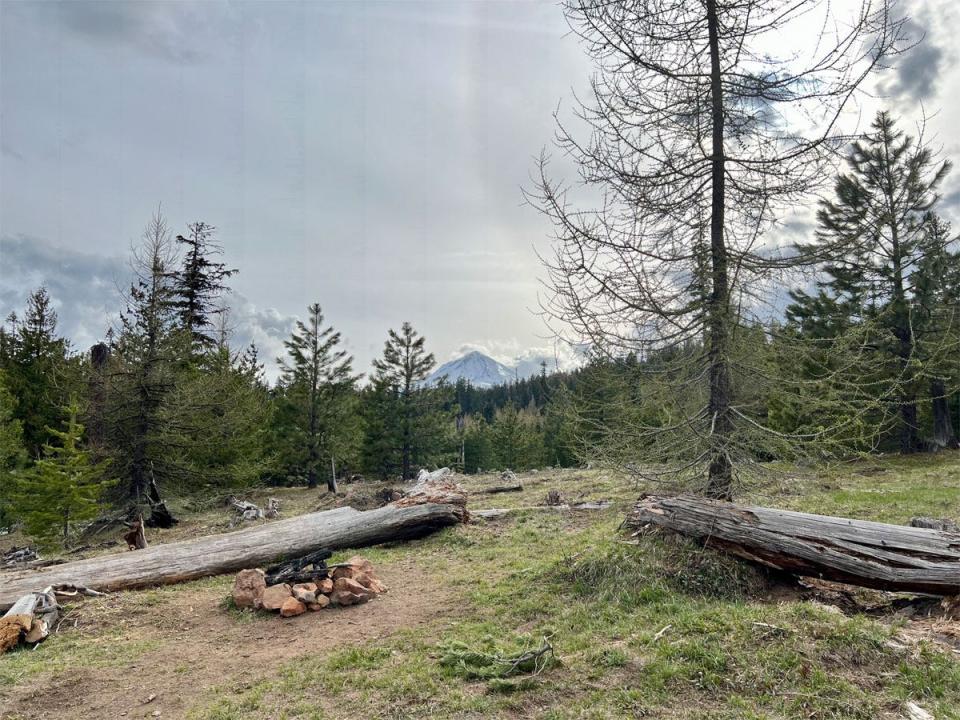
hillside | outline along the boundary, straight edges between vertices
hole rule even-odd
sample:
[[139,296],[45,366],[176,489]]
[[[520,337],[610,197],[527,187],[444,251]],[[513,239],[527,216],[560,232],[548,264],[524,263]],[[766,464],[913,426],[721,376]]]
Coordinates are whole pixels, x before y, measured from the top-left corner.
[[[363,551],[378,566],[391,592],[369,604],[286,619],[230,609],[230,576],[91,600],[71,607],[59,633],[35,650],[21,650],[0,658],[0,718],[148,717],[199,718],[541,717],[552,718],[899,718],[910,700],[942,719],[960,718],[960,624],[897,613],[883,594],[859,591],[840,608],[829,593],[817,595],[775,583],[749,566],[666,537],[624,542],[616,528],[638,490],[605,471],[544,471],[520,475],[523,492],[488,495],[480,491],[501,482],[496,474],[466,478],[473,507],[524,507],[541,503],[548,490],[558,490],[568,499],[612,500],[609,510],[574,513],[527,511],[451,529],[423,540]],[[750,493],[750,500],[776,506],[903,523],[913,515],[960,516],[959,455],[953,453],[919,459],[885,459],[781,476]],[[547,635],[560,663],[537,674],[500,679],[477,659],[538,644]],[[275,490],[287,515],[345,503],[367,508],[382,484],[350,484],[338,498],[303,489]],[[228,516],[211,497],[177,503],[186,516],[178,528],[153,534],[154,543],[227,530]]]

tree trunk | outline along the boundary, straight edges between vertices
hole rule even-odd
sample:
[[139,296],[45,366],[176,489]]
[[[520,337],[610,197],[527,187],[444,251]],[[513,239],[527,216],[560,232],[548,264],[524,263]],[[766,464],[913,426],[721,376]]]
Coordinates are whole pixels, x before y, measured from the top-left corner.
[[242,530],[175,543],[151,546],[143,550],[93,558],[49,567],[38,571],[0,572],[0,610],[7,608],[26,593],[52,585],[70,584],[105,591],[144,587],[181,582],[271,564],[290,557],[299,557],[323,548],[335,549],[354,548],[419,537],[461,521],[464,516],[463,508],[448,504],[428,504],[404,506],[391,505],[365,512],[344,508],[300,516]]
[[917,403],[914,395],[910,392],[900,399],[900,454],[910,454],[918,452],[922,449],[919,432]]
[[331,452],[331,473],[328,480],[328,491],[335,494],[338,490],[336,472],[335,460]]
[[710,79],[712,124],[711,173],[711,219],[710,232],[711,254],[711,292],[707,306],[709,335],[708,355],[710,392],[708,407],[711,425],[711,444],[708,481],[706,493],[711,498],[726,499],[732,498],[732,465],[727,446],[733,428],[730,412],[731,393],[729,368],[727,355],[729,287],[727,273],[727,254],[724,235],[725,188],[724,123],[723,93],[719,49],[719,22],[715,0],[707,0],[707,16],[711,71]]
[[958,440],[954,430],[944,380],[940,378],[935,378],[930,381],[930,390],[933,420],[933,435],[932,442],[935,448],[958,448]]
[[626,522],[628,526],[639,528],[652,524],[703,540],[707,545],[778,570],[802,576],[817,577],[884,590],[950,595],[960,594],[960,534],[942,531],[719,502],[691,496],[663,497],[648,496],[641,499]]

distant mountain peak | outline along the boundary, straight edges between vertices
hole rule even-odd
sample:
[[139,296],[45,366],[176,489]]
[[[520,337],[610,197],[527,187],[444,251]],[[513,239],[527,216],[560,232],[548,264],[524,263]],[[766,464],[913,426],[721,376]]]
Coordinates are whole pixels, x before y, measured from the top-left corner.
[[445,378],[452,385],[462,378],[477,388],[487,388],[528,378],[539,374],[545,362],[549,373],[557,370],[557,362],[553,358],[534,356],[519,358],[513,363],[509,365],[500,362],[478,350],[471,350],[460,357],[452,359],[439,367],[426,379],[426,384],[433,385]]
[[475,349],[460,357],[447,362],[438,367],[427,379],[427,384],[435,384],[445,379],[452,384],[461,379],[466,380],[476,387],[486,388],[511,381],[516,377],[512,369]]

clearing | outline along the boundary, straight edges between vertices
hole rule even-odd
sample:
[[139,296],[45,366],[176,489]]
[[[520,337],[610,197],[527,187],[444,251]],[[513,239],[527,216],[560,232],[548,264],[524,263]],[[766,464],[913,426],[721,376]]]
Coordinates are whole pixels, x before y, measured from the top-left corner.
[[[960,720],[960,623],[896,610],[884,594],[858,590],[852,597],[807,593],[775,583],[751,567],[670,537],[648,537],[633,545],[616,530],[639,490],[610,472],[545,470],[518,476],[524,491],[488,495],[479,491],[503,483],[495,474],[464,478],[472,509],[539,505],[553,489],[570,501],[610,499],[608,509],[576,512],[526,510],[449,529],[422,540],[360,551],[372,560],[391,592],[365,605],[323,611],[289,619],[232,609],[227,601],[232,576],[88,600],[71,606],[60,631],[35,650],[21,649],[0,658],[0,718],[483,718],[901,718],[911,701],[941,719]],[[916,515],[960,517],[960,453],[942,453],[934,457],[877,459],[776,476],[742,496],[742,501],[903,524]],[[257,491],[244,497],[280,496],[285,516],[345,504],[369,508],[382,484],[348,485],[338,498],[305,489]],[[177,506],[185,520],[175,529],[150,536],[153,543],[227,530],[229,511],[212,501]],[[560,662],[537,674],[503,678],[489,658],[537,646],[548,636]],[[843,600],[843,612],[825,600]]]

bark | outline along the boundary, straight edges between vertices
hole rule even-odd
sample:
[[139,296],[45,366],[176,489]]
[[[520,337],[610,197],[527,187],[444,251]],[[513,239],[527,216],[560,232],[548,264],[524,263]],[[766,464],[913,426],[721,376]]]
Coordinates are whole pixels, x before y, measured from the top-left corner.
[[154,545],[144,550],[94,558],[54,566],[38,571],[0,573],[0,610],[8,607],[24,594],[51,585],[72,584],[102,591],[136,588],[181,582],[271,564],[292,557],[299,557],[326,548],[331,550],[361,547],[422,536],[463,519],[463,509],[447,504],[421,504],[404,507],[392,505],[365,512],[344,508],[310,514],[223,534],[163,545]]
[[328,492],[336,494],[338,490],[335,461],[334,457],[331,449],[331,473],[328,479],[327,484]]
[[145,521],[148,527],[170,529],[180,521],[170,512],[161,496],[155,479],[151,478],[148,487],[148,493],[147,497],[149,501],[151,510],[149,518]]
[[933,420],[933,434],[932,443],[935,449],[946,448],[958,448],[958,441],[953,426],[944,380],[939,378],[933,378],[930,383],[930,390]]
[[948,596],[960,594],[960,534],[935,530],[719,502],[691,496],[665,497],[646,496],[639,501],[627,522],[628,526],[641,528],[651,524],[703,540],[707,545],[774,569],[802,576],[817,577],[888,591],[906,591]]
[[710,235],[711,253],[711,292],[708,302],[709,347],[708,352],[710,392],[708,411],[712,419],[712,443],[708,475],[707,496],[726,500],[732,497],[732,465],[727,449],[727,443],[733,428],[730,413],[730,374],[727,355],[729,286],[727,274],[727,252],[724,236],[725,185],[724,122],[723,93],[719,49],[719,23],[716,0],[707,0],[707,17],[711,70],[711,112],[712,116],[711,181],[712,190]]
[[23,634],[31,629],[36,606],[38,601],[38,595],[31,592],[13,601],[6,614],[0,620],[0,654],[18,645]]
[[0,654],[18,645],[21,640],[35,644],[46,638],[51,632],[59,617],[60,608],[52,588],[48,588],[40,592],[30,592],[17,599],[0,620]]

